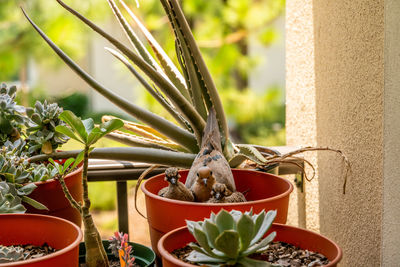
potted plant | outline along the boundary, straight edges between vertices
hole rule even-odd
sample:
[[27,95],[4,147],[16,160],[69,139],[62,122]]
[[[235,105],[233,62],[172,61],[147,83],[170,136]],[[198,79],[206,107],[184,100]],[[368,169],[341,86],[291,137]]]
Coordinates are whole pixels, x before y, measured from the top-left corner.
[[[55,151],[59,146],[67,141],[68,137],[55,131],[55,127],[64,124],[58,117],[62,110],[57,104],[44,103],[37,101],[34,108],[27,108],[20,106],[15,102],[16,92],[17,91],[15,86],[8,88],[6,84],[2,84],[0,90],[0,144],[1,148],[0,155],[0,180],[6,182],[11,186],[15,188],[25,207],[21,212],[37,213],[58,216],[72,221],[80,225],[80,216],[69,204],[65,199],[61,188],[54,179],[59,174],[55,168],[45,162],[34,163],[28,162],[29,157],[42,153],[49,154]],[[82,168],[79,166],[65,178],[70,191],[77,200],[81,200],[81,180]]]
[[[35,267],[51,267],[55,266],[66,267],[78,267],[77,260],[74,264],[71,259],[78,258],[79,248],[79,244],[82,238],[82,233],[80,229],[76,224],[61,218],[51,216],[35,214],[0,214],[0,228],[8,230],[3,230],[0,236],[0,267],[18,266]],[[0,204],[2,201],[2,195],[0,191]],[[12,204],[8,207],[18,207]],[[47,253],[53,250],[54,248],[55,252]],[[19,206],[20,210],[24,207]],[[4,208],[4,202],[2,207]]]
[[[172,230],[185,225],[185,220],[200,220],[208,216],[212,212],[218,213],[221,209],[246,211],[251,209],[256,212],[260,212],[265,209],[277,210],[277,222],[286,223],[289,200],[289,196],[293,189],[292,185],[288,180],[268,173],[251,170],[237,169],[231,169],[223,156],[218,156],[221,154],[217,145],[220,141],[219,132],[214,130],[218,127],[215,125],[216,119],[212,110],[208,119],[206,128],[202,142],[202,148],[194,161],[190,170],[184,170],[179,172],[174,179],[179,179],[189,191],[188,193],[196,196],[196,190],[193,186],[193,183],[199,183],[199,187],[203,187],[203,183],[199,178],[200,173],[203,166],[210,169],[213,177],[217,181],[210,181],[225,187],[228,186],[224,191],[218,193],[219,195],[224,194],[210,203],[208,195],[207,200],[185,201],[175,196],[167,197],[159,194],[160,190],[166,186],[172,190],[173,187],[167,183],[166,174],[158,175],[149,179],[143,183],[142,190],[145,195],[147,217],[149,225],[152,246],[158,255],[160,253],[156,250],[158,241],[162,235]],[[245,198],[245,202],[236,202],[224,201],[225,193],[229,199],[227,190],[235,192],[242,192],[246,194]],[[233,181],[227,179],[233,176]]]
[[[106,249],[107,242],[102,242],[100,235],[94,223],[90,210],[91,202],[89,198],[88,178],[87,180],[89,155],[93,149],[93,146],[98,140],[114,130],[119,129],[124,123],[118,119],[113,119],[95,127],[92,119],[82,120],[69,111],[64,111],[59,116],[69,127],[65,125],[58,125],[55,130],[77,141],[83,145],[83,149],[76,158],[69,158],[62,164],[57,163],[52,158],[48,159],[51,163],[61,174],[58,180],[67,199],[72,207],[78,211],[82,218],[84,230],[84,246],[81,250],[85,255],[85,263],[87,267],[108,267],[111,254],[107,254]],[[69,171],[80,164],[83,161],[82,190],[82,194],[83,202],[79,202],[74,199],[65,183],[65,178]],[[132,261],[129,256],[131,251],[127,242],[127,236],[121,235],[117,235],[111,242],[111,251],[119,250],[118,255],[120,256],[121,266],[129,266]],[[144,253],[142,256],[147,257],[146,261],[142,261],[142,266],[151,265],[154,261],[155,257],[154,253],[150,249],[143,246],[132,244],[134,248]],[[71,261],[75,261],[74,257]]]
[[276,211],[261,212],[253,215],[253,211],[241,212],[233,210],[229,212],[222,210],[216,215],[211,212],[211,217],[199,222],[187,221],[187,226],[176,229],[163,236],[158,243],[158,247],[161,254],[164,267],[178,266],[183,267],[193,267],[197,265],[206,266],[299,266],[305,265],[312,266],[336,266],[342,256],[341,249],[334,242],[323,236],[307,230],[281,224],[272,224],[276,215]]

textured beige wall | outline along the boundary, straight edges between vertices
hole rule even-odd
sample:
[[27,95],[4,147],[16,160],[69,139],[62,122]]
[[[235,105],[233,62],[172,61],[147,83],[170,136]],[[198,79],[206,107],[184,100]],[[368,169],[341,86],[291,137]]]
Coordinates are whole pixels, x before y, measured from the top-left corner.
[[[288,0],[286,8],[286,114],[287,118],[286,122],[287,140],[287,145],[316,145],[316,117],[314,59],[314,31],[312,5],[312,0]],[[319,196],[318,183],[316,179],[304,187],[305,193],[295,190],[294,198],[299,206],[303,203],[307,203],[307,210],[300,210],[296,213],[290,212],[288,220],[290,223],[297,221],[299,226],[306,227],[313,230],[319,230],[319,216],[318,203],[314,201]],[[314,164],[316,163],[316,157],[309,160]],[[303,123],[306,121],[310,123]]]
[[399,160],[400,150],[400,44],[400,0],[385,0],[385,54],[384,58],[385,62],[385,77],[384,110],[385,114],[384,119],[384,178],[383,217],[382,232],[383,236],[382,241],[382,260],[383,266],[398,266],[400,261],[399,245],[400,235],[400,168]]
[[[398,246],[400,238],[399,207],[400,189],[399,180],[400,174],[398,157],[400,150],[400,50],[399,46],[400,40],[400,1],[396,0],[314,0],[287,0],[287,139],[289,145],[302,145],[306,144],[339,148],[345,152],[352,164],[352,173],[349,177],[346,196],[341,194],[343,165],[339,157],[333,153],[325,152],[305,156],[318,165],[318,178],[311,183],[306,184],[305,197],[307,228],[320,229],[321,233],[337,241],[344,251],[342,266],[398,266],[399,259]],[[312,219],[309,224],[309,218],[319,217],[319,222]]]

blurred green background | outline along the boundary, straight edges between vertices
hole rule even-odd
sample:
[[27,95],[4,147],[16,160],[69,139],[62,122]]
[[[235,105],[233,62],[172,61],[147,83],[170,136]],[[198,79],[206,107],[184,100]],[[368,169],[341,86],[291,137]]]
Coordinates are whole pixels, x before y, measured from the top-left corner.
[[[264,56],[251,54],[249,48],[251,42],[256,42],[259,46],[268,47],[278,41],[282,41],[283,33],[275,27],[274,22],[283,16],[285,0],[182,0],[183,8],[218,88],[227,114],[233,140],[238,143],[249,143],[270,146],[285,145],[285,123],[284,84],[270,84],[258,91],[251,88],[249,80],[258,64],[269,59]],[[66,52],[73,58],[78,60],[90,57],[93,34],[77,20],[53,1],[45,0],[1,0],[0,5],[0,81],[16,83],[23,89],[18,97],[20,103],[32,106],[36,100],[48,100],[56,102],[67,109],[84,118],[91,117],[98,123],[104,113],[126,117],[114,111],[92,109],[92,95],[89,90],[81,90],[77,88],[55,94],[56,88],[47,88],[38,81],[32,83],[31,63],[53,69],[66,68],[59,59],[35,32],[22,15],[19,6],[23,6],[35,22]],[[174,43],[171,30],[158,0],[141,0],[138,9],[134,0],[126,1],[141,18],[170,56],[176,61]],[[88,1],[67,0],[65,1],[89,18],[103,25],[107,25],[113,18],[106,0],[92,0]],[[90,192],[94,210],[115,210],[115,184],[103,182],[90,184]],[[136,102],[167,118],[168,116],[150,95],[139,89]],[[117,142],[103,141],[98,146],[121,146]],[[77,144],[71,142],[63,149],[77,149]],[[116,224],[114,220],[103,227],[115,228]]]

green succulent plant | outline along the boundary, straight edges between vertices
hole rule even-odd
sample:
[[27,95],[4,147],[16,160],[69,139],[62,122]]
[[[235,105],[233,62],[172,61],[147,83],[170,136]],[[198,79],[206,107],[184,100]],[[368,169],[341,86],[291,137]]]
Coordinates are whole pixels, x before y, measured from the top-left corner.
[[267,237],[263,238],[265,234],[271,226],[277,214],[276,210],[267,212],[263,211],[258,214],[253,215],[252,211],[242,213],[242,212],[234,210],[228,212],[222,209],[216,216],[213,212],[210,218],[200,222],[187,221],[187,226],[189,231],[195,238],[198,244],[192,243],[189,245],[194,249],[186,259],[196,263],[214,266],[244,266],[252,267],[263,266],[267,267],[272,265],[265,261],[256,260],[248,257],[249,255],[262,252],[267,249],[269,244],[276,236],[276,232],[270,233]]
[[[133,48],[129,48],[79,13],[61,1],[57,0],[60,5],[115,46],[117,50],[105,48],[109,52],[125,65],[129,71],[172,117],[173,121],[167,120],[126,100],[101,84],[81,68],[42,32],[23,10],[24,14],[32,25],[41,36],[69,67],[74,71],[95,90],[145,125],[136,124],[133,128],[131,123],[126,121],[124,127],[131,132],[117,132],[111,133],[107,136],[136,148],[102,148],[96,149],[91,153],[91,157],[127,160],[139,160],[143,162],[190,167],[201,145],[201,139],[208,113],[211,108],[215,109],[221,137],[221,144],[225,157],[230,163],[232,167],[236,167],[246,159],[250,159],[259,164],[268,164],[267,160],[251,145],[235,145],[230,141],[228,125],[222,104],[216,87],[204,61],[179,4],[179,0],[160,0],[174,32],[176,45],[176,56],[180,64],[176,66],[135,14],[128,7],[123,0],[107,0],[116,18],[130,41]],[[77,151],[50,156],[54,158],[65,158],[77,155]],[[139,35],[144,36],[154,53],[147,50],[145,42],[139,39]],[[133,25],[129,22],[120,8],[124,9]],[[46,157],[36,157],[32,160],[41,160]],[[141,70],[145,77],[137,71],[136,67]],[[111,118],[104,117],[105,122]]]
[[[9,213],[23,213],[27,210],[25,208],[21,203],[21,199],[17,194],[17,190],[16,190],[14,185],[13,184],[9,184],[6,182],[2,181],[1,183],[0,181],[0,214]],[[0,251],[0,258],[2,258],[1,253]]]
[[43,153],[48,154],[52,152],[61,145],[68,141],[69,138],[65,135],[55,131],[55,128],[59,125],[65,125],[62,120],[59,119],[59,115],[63,112],[63,109],[59,107],[57,103],[49,103],[48,104],[46,100],[42,103],[37,101],[34,109],[27,109],[27,114],[30,119],[27,130],[26,131],[28,135],[27,139],[28,151],[31,155],[36,154]]
[[21,134],[21,128],[26,121],[26,119],[23,114],[25,110],[25,108],[16,104],[15,100],[16,92],[16,87],[12,86],[8,88],[6,84],[2,83],[0,87],[0,145],[2,145],[8,140],[14,141],[20,138]]
[[8,263],[13,262],[20,261],[25,259],[27,255],[25,254],[24,253],[24,249],[20,247],[8,246],[6,246],[0,245],[0,263]]

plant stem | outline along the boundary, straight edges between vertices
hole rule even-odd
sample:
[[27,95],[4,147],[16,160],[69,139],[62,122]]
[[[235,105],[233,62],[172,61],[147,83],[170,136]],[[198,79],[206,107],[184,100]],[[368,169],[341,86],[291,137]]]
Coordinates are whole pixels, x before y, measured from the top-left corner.
[[89,146],[85,145],[84,151],[84,155],[83,172],[82,178],[83,196],[84,204],[82,208],[82,217],[84,225],[84,238],[86,250],[86,265],[89,267],[108,267],[109,265],[107,255],[103,246],[101,238],[99,233],[95,225],[92,217],[89,210],[90,206],[90,201],[88,193],[88,181],[87,176],[88,168],[89,150]]
[[70,203],[72,207],[78,210],[82,217],[82,208],[80,204],[75,200],[69,191],[69,190],[65,183],[64,176],[63,174],[58,180],[61,186],[65,196]]

